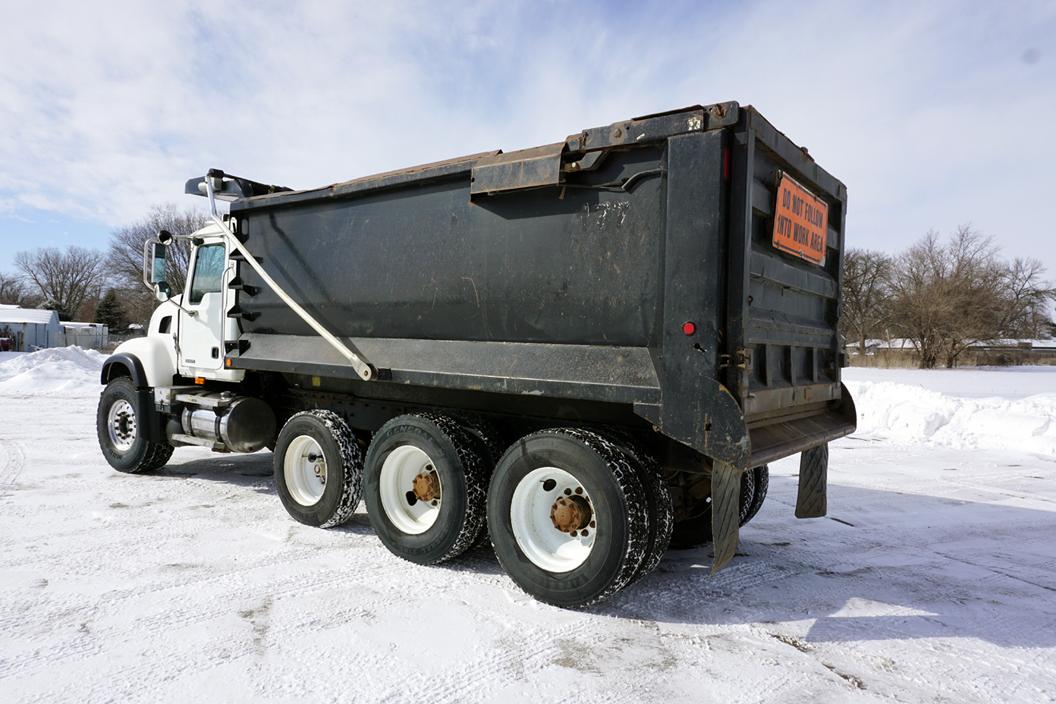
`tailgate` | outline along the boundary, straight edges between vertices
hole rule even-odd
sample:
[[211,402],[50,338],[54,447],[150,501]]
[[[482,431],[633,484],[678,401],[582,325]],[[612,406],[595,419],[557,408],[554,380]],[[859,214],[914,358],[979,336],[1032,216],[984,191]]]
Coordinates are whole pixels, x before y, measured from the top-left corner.
[[733,136],[732,150],[729,293],[726,382],[743,408],[751,435],[753,464],[760,464],[853,432],[855,425],[853,405],[841,384],[841,344],[837,330],[847,189],[751,108],[746,110]]

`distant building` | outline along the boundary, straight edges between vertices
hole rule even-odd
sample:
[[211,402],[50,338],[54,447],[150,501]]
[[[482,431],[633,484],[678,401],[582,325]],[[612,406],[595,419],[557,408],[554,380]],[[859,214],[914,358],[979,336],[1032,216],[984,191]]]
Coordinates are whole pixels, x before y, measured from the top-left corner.
[[65,346],[65,336],[56,311],[20,308],[12,305],[0,305],[0,348],[9,351],[30,351],[43,348]]
[[70,322],[61,323],[64,330],[65,338],[65,346],[76,346],[87,349],[102,350],[109,344],[109,335],[108,326],[98,323]]
[[[958,365],[973,366],[1033,364],[1056,364],[1056,339],[998,339],[984,342],[975,341],[966,343],[966,350],[959,356]],[[855,366],[870,366],[901,365],[918,362],[919,356],[912,341],[908,339],[893,338],[889,339],[866,339],[865,344],[865,355],[861,355],[859,342],[847,342],[845,350]]]
[[95,323],[60,322],[57,312],[51,310],[27,309],[12,305],[0,304],[0,351],[14,351],[29,352],[39,349],[77,345],[86,348],[101,349],[108,344],[108,333],[107,326]]

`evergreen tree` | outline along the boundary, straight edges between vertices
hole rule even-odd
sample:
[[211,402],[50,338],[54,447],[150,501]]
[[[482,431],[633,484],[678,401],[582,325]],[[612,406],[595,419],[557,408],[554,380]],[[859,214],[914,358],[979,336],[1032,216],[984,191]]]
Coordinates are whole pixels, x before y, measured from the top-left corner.
[[118,298],[117,292],[113,289],[110,289],[97,306],[95,318],[95,322],[105,325],[113,332],[124,330],[127,326],[127,322],[124,311]]

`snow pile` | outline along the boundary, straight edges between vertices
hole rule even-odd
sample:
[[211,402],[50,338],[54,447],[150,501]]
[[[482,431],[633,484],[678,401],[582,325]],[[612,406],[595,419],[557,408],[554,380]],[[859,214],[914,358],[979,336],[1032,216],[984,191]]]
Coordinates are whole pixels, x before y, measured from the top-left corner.
[[101,366],[106,357],[98,352],[77,347],[65,347],[41,350],[0,360],[0,395],[50,395],[74,392],[97,391]]
[[1012,450],[1051,455],[1056,455],[1056,393],[1044,393],[1018,398],[985,397],[975,398],[949,395],[914,385],[893,382],[847,381],[858,410],[858,433],[886,438],[903,443],[931,442],[936,444],[963,449],[983,448]]

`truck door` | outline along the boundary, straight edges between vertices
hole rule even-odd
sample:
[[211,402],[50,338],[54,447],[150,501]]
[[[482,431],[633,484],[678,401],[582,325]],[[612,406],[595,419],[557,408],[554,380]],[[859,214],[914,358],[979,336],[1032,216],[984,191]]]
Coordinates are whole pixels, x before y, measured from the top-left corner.
[[202,244],[196,248],[183,302],[184,310],[180,310],[179,342],[178,346],[179,368],[188,370],[188,376],[194,376],[193,369],[212,370],[221,368],[223,357],[223,332],[225,324],[224,282],[227,258],[225,245],[221,242]]

